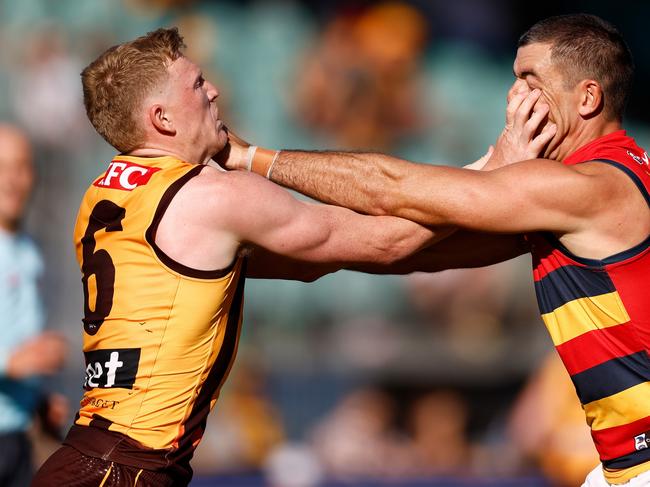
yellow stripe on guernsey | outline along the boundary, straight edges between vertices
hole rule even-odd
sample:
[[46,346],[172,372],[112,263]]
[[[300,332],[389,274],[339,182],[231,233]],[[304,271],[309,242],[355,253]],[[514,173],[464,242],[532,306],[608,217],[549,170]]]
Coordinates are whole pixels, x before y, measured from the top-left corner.
[[644,463],[622,470],[612,470],[605,468],[603,468],[605,480],[612,485],[616,485],[625,484],[635,477],[649,470],[650,470],[650,462],[644,462]]
[[606,328],[628,322],[630,319],[617,291],[609,293],[591,297],[580,298],[570,301],[550,312],[541,316],[551,336],[553,343],[557,346],[592,330]]
[[632,387],[624,390],[616,394],[594,401],[583,406],[589,426],[595,431],[629,424],[648,416],[648,399],[650,396],[650,382],[644,382]]

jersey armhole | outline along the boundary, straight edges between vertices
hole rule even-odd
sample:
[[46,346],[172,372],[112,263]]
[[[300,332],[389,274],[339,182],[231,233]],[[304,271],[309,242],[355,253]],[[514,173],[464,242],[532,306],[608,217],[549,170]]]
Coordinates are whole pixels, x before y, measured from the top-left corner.
[[[641,242],[626,250],[617,253],[602,259],[594,259],[577,256],[564,246],[556,236],[549,232],[542,232],[544,238],[551,243],[553,247],[561,251],[567,257],[579,263],[595,268],[604,268],[605,266],[618,263],[634,257],[644,252],[650,245],[650,235]],[[611,165],[624,172],[635,184],[650,207],[650,194],[637,174],[632,170],[623,164],[619,162],[607,159],[594,159],[587,162],[599,162]]]
[[607,159],[595,159],[589,162],[601,162],[612,166],[617,168],[625,173],[635,184],[641,193],[644,197],[649,207],[650,207],[650,194],[645,186],[637,174],[632,170],[623,164],[619,162]]
[[172,270],[184,276],[193,278],[204,279],[216,279],[224,277],[233,270],[238,259],[238,255],[236,255],[230,265],[223,269],[211,270],[201,270],[192,268],[183,264],[168,256],[155,242],[155,237],[160,223],[173,198],[186,183],[201,172],[204,166],[198,164],[170,185],[164,193],[157,207],[151,224],[146,231],[145,236],[147,242],[152,248],[157,256],[163,264]]

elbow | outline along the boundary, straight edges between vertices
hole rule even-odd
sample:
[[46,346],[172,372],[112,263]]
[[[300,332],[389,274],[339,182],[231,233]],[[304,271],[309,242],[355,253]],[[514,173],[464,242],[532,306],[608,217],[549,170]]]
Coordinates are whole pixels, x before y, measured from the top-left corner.
[[403,181],[398,175],[383,171],[379,174],[373,175],[376,179],[382,181],[381,185],[370,185],[366,187],[366,192],[365,196],[368,202],[367,209],[369,214],[377,216],[397,216],[404,206],[404,202],[406,191],[404,188]]
[[443,229],[439,228],[436,232],[426,227],[408,222],[408,225],[404,226],[407,222],[402,220],[400,227],[401,231],[395,231],[390,234],[390,239],[384,246],[384,250],[381,254],[381,264],[392,266],[408,258],[419,251],[453,232],[453,229]]
[[414,253],[417,249],[406,244],[406,242],[398,242],[385,248],[379,254],[377,261],[378,264],[385,266],[392,266]]
[[401,208],[401,200],[399,196],[399,192],[393,191],[382,191],[372,195],[369,195],[370,207],[370,214],[377,216],[398,216]]

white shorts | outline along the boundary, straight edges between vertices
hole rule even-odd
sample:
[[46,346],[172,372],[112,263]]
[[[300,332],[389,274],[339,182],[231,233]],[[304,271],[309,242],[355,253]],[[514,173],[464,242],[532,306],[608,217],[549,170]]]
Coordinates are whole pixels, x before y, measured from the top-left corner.
[[[582,487],[610,487],[613,485],[608,483],[605,479],[601,465],[599,465],[589,473]],[[650,471],[646,471],[631,479],[627,482],[622,484],[616,484],[616,487],[650,487]]]

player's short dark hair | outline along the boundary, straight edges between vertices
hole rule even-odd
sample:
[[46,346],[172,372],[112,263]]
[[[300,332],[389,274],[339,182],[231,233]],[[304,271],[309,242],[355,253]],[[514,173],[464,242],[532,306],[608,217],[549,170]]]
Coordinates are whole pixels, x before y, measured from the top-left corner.
[[610,23],[596,16],[588,14],[572,14],[551,17],[538,22],[519,38],[518,47],[536,43],[551,43],[551,59],[560,69],[564,76],[565,85],[570,88],[583,79],[592,79],[600,83],[604,93],[604,113],[608,118],[622,120],[631,89],[634,71],[634,65],[631,53],[620,32]]

